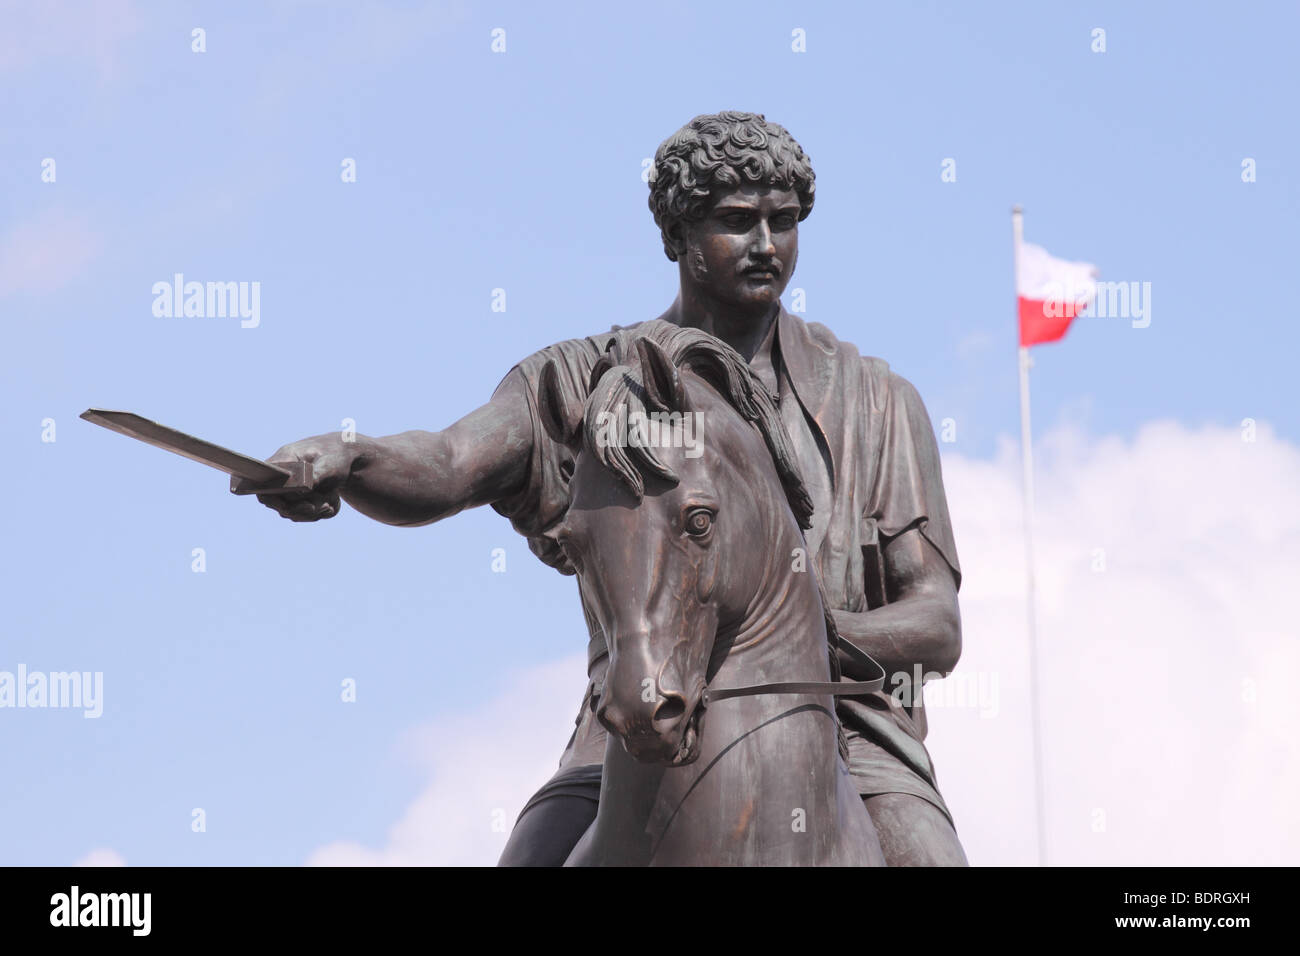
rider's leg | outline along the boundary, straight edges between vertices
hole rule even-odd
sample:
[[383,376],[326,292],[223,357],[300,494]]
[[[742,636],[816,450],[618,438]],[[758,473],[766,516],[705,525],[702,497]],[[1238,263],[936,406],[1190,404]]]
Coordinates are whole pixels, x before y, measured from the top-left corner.
[[505,866],[562,866],[577,843],[596,816],[607,733],[595,718],[591,700],[593,689],[603,678],[608,658],[599,658],[590,667],[591,680],[576,722],[576,729],[560,762],[560,769],[526,804],[511,833],[498,865]]
[[[869,709],[846,707],[844,728],[850,754],[848,766],[875,826],[888,866],[967,866],[968,862],[936,784],[933,764],[921,741],[910,731],[912,725],[886,703]],[[879,716],[882,709],[892,720]]]
[[910,793],[883,793],[862,797],[875,825],[888,866],[969,866],[968,861],[955,831],[947,816],[928,800]]
[[598,805],[599,785],[597,780],[590,797],[561,793],[545,797],[532,803],[520,817],[511,833],[498,865],[503,866],[562,866],[577,843],[595,818]]

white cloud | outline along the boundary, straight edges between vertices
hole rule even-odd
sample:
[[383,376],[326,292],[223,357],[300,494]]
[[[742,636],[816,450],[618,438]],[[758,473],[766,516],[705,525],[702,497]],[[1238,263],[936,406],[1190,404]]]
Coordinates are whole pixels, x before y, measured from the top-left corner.
[[126,863],[122,856],[112,849],[100,848],[91,851],[74,862],[72,866],[83,867],[125,867]]
[[[1285,599],[1300,571],[1300,451],[1262,426],[1254,443],[1244,442],[1238,430],[1161,422],[1146,425],[1132,442],[1088,439],[1074,429],[1055,430],[1036,451],[1039,635],[1050,862],[1064,864],[1279,864],[1300,862],[1300,830],[1291,823],[1295,790],[1300,784],[1299,706],[1289,685],[1300,669],[1300,629]],[[997,717],[981,717],[977,707],[932,709],[929,745],[970,859],[977,864],[1021,864],[1034,862],[1033,801],[1018,448],[1008,442],[993,463],[947,457],[944,472],[964,576],[961,597],[965,651],[954,678],[930,686],[935,693],[959,676],[997,679]]]
[[586,656],[581,654],[514,674],[503,692],[478,707],[418,728],[404,744],[429,770],[430,782],[390,830],[387,844],[376,851],[351,842],[337,842],[316,850],[307,865],[492,865],[497,861],[518,813],[528,798],[555,772],[586,688]]
[[[1300,450],[1261,426],[1253,444],[1232,429],[1152,423],[1130,441],[1088,438],[1072,428],[1056,429],[1037,448],[1039,612],[1051,862],[1078,864],[1272,864],[1300,862],[1300,829],[1291,824],[1295,792],[1300,785],[1300,709],[1288,684],[1300,670],[1300,630],[1284,598],[1300,575]],[[954,677],[930,685],[930,748],[969,857],[976,866],[1033,863],[1034,824],[1018,449],[1007,441],[992,462],[946,456],[945,477],[963,571],[964,655]],[[415,738],[431,769],[430,784],[394,826],[381,850],[336,843],[311,855],[318,864],[494,863],[507,835],[491,830],[492,809],[503,809],[508,828],[522,803],[553,771],[582,692],[583,659],[574,657],[519,674],[505,694],[470,713],[433,723]]]

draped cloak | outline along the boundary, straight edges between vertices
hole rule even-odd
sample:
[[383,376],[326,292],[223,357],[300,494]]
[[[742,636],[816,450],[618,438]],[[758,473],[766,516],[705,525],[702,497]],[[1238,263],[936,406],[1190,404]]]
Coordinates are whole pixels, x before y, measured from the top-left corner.
[[[961,575],[944,491],[937,445],[926,409],[915,388],[880,359],[861,355],[854,345],[839,341],[824,325],[806,322],[780,309],[772,355],[778,372],[780,410],[814,504],[813,527],[806,536],[831,607],[857,613],[889,602],[880,553],[889,540],[914,527],[939,551],[959,588]],[[522,376],[532,419],[532,453],[525,485],[514,495],[492,504],[528,540],[531,550],[547,564],[572,574],[549,530],[562,518],[568,506],[567,478],[572,454],[547,436],[537,412],[537,391],[543,366],[554,359],[566,400],[584,401],[591,371],[614,337],[627,349],[635,336],[664,336],[676,327],[655,320],[545,347],[514,366],[497,389]],[[850,746],[849,768],[862,796],[897,791],[927,799],[952,820],[938,791],[933,764],[923,743],[927,726],[919,689],[906,707],[885,686],[882,692],[864,697],[838,699],[837,711]],[[604,637],[587,612],[589,671],[607,654]],[[570,768],[569,778],[588,783],[599,776],[591,766]],[[573,742],[554,781],[560,784]]]

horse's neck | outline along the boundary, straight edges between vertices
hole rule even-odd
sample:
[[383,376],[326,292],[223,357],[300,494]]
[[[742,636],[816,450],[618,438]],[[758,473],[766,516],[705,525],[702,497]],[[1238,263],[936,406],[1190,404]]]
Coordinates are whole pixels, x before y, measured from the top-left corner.
[[[822,836],[838,831],[842,815],[835,717],[831,698],[787,695],[760,695],[720,701],[710,706],[704,722],[701,755],[691,766],[671,769],[636,763],[613,737],[607,750],[604,783],[597,826],[590,837],[597,858],[610,862],[699,863],[703,846],[717,863],[808,863],[818,853],[799,841],[786,844],[772,835],[791,834],[792,813],[817,821]],[[779,543],[765,570],[763,583],[748,612],[732,633],[717,636],[731,648],[710,684],[716,688],[782,681],[824,681],[829,679],[824,616],[813,571],[795,571],[790,550],[803,544],[798,533],[774,535]]]
[[719,635],[731,648],[715,679],[715,685],[720,687],[752,682],[781,681],[829,681],[824,613],[819,590],[803,537],[791,527],[779,526],[770,531],[770,540],[776,543],[766,549],[767,557],[760,583],[745,615],[731,634]]

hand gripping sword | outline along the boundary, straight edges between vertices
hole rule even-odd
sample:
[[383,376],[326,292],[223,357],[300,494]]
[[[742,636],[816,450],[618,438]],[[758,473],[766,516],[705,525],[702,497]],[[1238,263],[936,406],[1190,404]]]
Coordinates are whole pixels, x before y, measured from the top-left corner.
[[310,462],[300,461],[272,464],[219,446],[128,412],[91,408],[80,414],[82,419],[217,469],[231,476],[231,492],[238,495],[259,494],[277,494],[308,491],[312,489],[312,470]]

